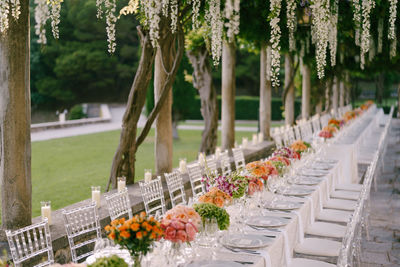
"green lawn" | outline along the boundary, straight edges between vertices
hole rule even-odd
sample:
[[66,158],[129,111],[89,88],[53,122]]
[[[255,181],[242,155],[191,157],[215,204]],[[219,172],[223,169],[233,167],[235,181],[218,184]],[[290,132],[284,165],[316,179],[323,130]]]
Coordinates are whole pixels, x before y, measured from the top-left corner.
[[[235,122],[235,126],[240,127],[258,127],[258,122],[254,121],[256,122],[245,122],[241,123]],[[205,124],[201,121],[196,122],[190,121],[188,122],[180,122],[179,125],[192,126],[198,126],[203,125]],[[283,125],[283,123],[277,122],[273,122],[271,125],[271,127],[279,127]],[[219,126],[221,126],[221,123],[219,123]]]
[[[32,142],[32,171],[33,217],[40,216],[40,201],[47,200],[51,201],[53,210],[61,208],[68,205],[91,197],[90,185],[100,185],[103,191],[107,183],[113,155],[119,141],[119,131],[112,131],[108,132],[37,142]],[[179,158],[186,157],[188,161],[192,161],[196,158],[201,139],[201,131],[195,131],[179,130],[180,140],[174,141],[173,148],[173,158],[174,166],[177,167]],[[154,130],[152,130],[145,141],[140,147],[137,154],[136,171],[137,180],[141,180],[145,169],[154,169]],[[247,136],[251,140],[252,133],[246,132],[236,132],[236,139],[240,144],[242,137]]]

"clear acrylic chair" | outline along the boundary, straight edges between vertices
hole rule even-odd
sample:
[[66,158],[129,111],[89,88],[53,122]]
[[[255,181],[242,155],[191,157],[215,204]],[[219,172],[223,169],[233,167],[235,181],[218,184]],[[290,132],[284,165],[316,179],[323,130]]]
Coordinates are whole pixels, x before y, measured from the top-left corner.
[[13,231],[7,230],[5,231],[7,236],[9,246],[14,264],[16,267],[23,266],[23,263],[38,257],[42,257],[47,253],[47,259],[36,265],[37,267],[46,266],[50,265],[54,263],[54,257],[49,227],[47,220],[46,218],[44,221]]
[[232,170],[231,171],[231,167],[230,158],[227,149],[226,151],[221,153],[220,158],[220,162],[222,174],[224,176],[226,176],[230,174]]
[[313,133],[316,133],[320,131],[321,129],[320,118],[319,114],[317,114],[313,116],[311,120],[313,129]]
[[293,128],[292,127],[288,127],[285,131],[283,137],[284,135],[283,141],[284,139],[284,145],[286,146],[290,146],[290,144],[292,144],[295,140],[295,136],[293,130]]
[[214,156],[208,156],[206,160],[205,171],[207,175],[214,174],[218,172],[217,168],[217,164],[216,160]]
[[157,178],[148,182],[140,181],[139,184],[142,196],[144,202],[145,210],[148,215],[155,215],[161,212],[161,215],[165,214],[166,208],[164,194],[160,175]]
[[238,148],[233,148],[235,149],[232,149],[234,160],[236,168],[236,170],[244,169],[246,164],[244,156],[242,149]]
[[84,260],[89,256],[93,254],[94,245],[97,239],[101,238],[101,232],[98,211],[95,201],[89,205],[84,206],[70,210],[62,210],[65,226],[70,247],[72,260],[73,262],[77,263]]
[[295,139],[298,140],[302,140],[302,135],[300,130],[300,126],[298,125],[297,125],[293,126],[293,127],[295,135]]
[[133,217],[128,191],[126,188],[124,191],[115,193],[111,195],[105,196],[111,220],[112,221],[116,219],[128,216],[128,220],[129,219]]
[[176,171],[175,171],[171,173],[166,173],[164,174],[169,192],[170,196],[170,199],[173,207],[180,204],[186,204],[186,196],[183,183],[182,177],[180,172]]
[[203,174],[201,169],[198,163],[193,163],[195,164],[188,165],[187,168],[191,185],[192,188],[193,198],[197,198],[207,192],[204,184],[203,181]]

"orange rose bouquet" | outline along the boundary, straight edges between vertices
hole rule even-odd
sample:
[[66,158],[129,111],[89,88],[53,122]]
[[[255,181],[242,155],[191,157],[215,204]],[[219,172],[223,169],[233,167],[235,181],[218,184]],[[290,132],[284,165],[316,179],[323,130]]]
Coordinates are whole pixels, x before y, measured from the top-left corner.
[[324,127],[323,126],[322,131],[327,131],[333,134],[337,132],[337,128],[333,126],[329,125],[328,125]]
[[228,204],[232,202],[232,197],[228,194],[224,192],[216,187],[213,187],[209,190],[210,191],[199,197],[199,202],[202,203],[209,203],[214,204],[219,207],[222,208],[227,202]]
[[302,153],[306,151],[307,149],[311,147],[311,145],[310,144],[306,142],[301,140],[297,140],[291,144],[290,148],[298,153]]
[[151,244],[155,241],[160,239],[163,235],[163,229],[161,228],[161,224],[152,217],[148,217],[145,212],[141,212],[140,215],[135,215],[132,219],[126,220],[124,218],[115,220],[111,222],[111,224],[106,226],[105,229],[109,239],[113,240],[117,244],[124,248],[126,248],[135,259],[135,262],[140,262],[140,257],[147,254],[149,252]]
[[256,192],[260,192],[263,191],[263,184],[261,180],[262,179],[257,178],[253,178],[255,179],[250,180],[248,184],[248,195],[252,195]]

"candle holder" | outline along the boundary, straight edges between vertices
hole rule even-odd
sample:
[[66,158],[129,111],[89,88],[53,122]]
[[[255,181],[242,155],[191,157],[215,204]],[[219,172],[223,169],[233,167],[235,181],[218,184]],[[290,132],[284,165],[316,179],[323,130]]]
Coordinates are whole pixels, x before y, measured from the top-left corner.
[[220,147],[216,147],[215,154],[215,158],[218,160],[221,154],[221,148]]
[[99,208],[100,206],[101,191],[101,187],[99,186],[93,186],[91,187],[92,193],[92,201],[95,202],[97,207]]
[[187,159],[185,158],[180,158],[179,161],[179,170],[182,174],[187,172]]
[[261,143],[264,141],[264,134],[261,132],[259,132],[258,135],[258,142]]
[[242,148],[246,148],[248,143],[248,138],[247,137],[243,137],[242,140]]
[[125,189],[126,191],[126,177],[124,176],[120,177],[118,177],[117,180],[117,188],[119,193],[124,191]]
[[48,221],[49,226],[50,225],[52,221],[51,218],[51,201],[41,201],[41,213],[42,219],[43,221],[46,217]]
[[257,134],[253,134],[252,137],[252,145],[256,145],[258,142],[258,135]]
[[198,161],[200,166],[204,166],[205,164],[205,160],[206,160],[204,155],[201,151],[198,155]]
[[150,182],[152,179],[152,173],[151,169],[145,169],[144,172],[144,178],[145,182]]

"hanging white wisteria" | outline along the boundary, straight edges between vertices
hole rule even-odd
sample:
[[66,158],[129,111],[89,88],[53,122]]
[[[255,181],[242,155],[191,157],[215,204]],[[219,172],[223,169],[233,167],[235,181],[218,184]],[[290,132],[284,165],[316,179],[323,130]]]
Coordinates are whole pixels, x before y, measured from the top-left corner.
[[389,40],[393,40],[396,38],[395,33],[395,26],[397,10],[397,4],[398,0],[388,0],[390,1],[389,16],[389,21],[388,38]]
[[287,27],[289,31],[289,50],[291,51],[295,51],[296,47],[295,39],[294,37],[294,33],[296,29],[297,24],[296,15],[296,0],[286,0],[287,5],[286,8],[287,23]]
[[149,0],[144,2],[144,8],[146,20],[146,23],[149,28],[149,34],[153,47],[157,47],[159,36],[159,29],[160,15],[162,7],[162,2],[158,0]]
[[360,37],[361,19],[361,7],[360,0],[354,0],[352,1],[353,5],[353,10],[354,14],[353,15],[353,19],[355,30],[355,44],[358,46],[360,46]]
[[338,4],[338,0],[333,1],[332,12],[330,19],[329,41],[330,54],[331,62],[331,66],[335,66],[336,64],[337,43],[337,34],[338,14],[338,9],[339,5]]
[[205,18],[208,24],[211,29],[211,52],[213,60],[214,65],[218,65],[221,57],[222,51],[222,42],[223,24],[220,7],[220,0],[209,0],[209,10],[206,10]]
[[198,18],[199,18],[199,13],[201,2],[200,0],[192,0],[192,29],[195,30],[199,28],[200,26],[200,22]]
[[6,31],[8,29],[9,25],[8,17],[9,11],[9,5],[8,0],[0,0],[0,33],[2,33]]
[[163,16],[167,17],[168,16],[169,4],[169,0],[162,0],[162,12]]
[[49,6],[51,22],[52,30],[53,35],[55,39],[58,39],[59,37],[59,30],[58,26],[60,22],[61,2],[62,4],[63,0],[48,0],[47,2]]
[[11,14],[13,18],[17,20],[18,19],[21,12],[20,11],[20,0],[10,0],[11,10]]
[[225,25],[227,29],[227,37],[230,43],[233,41],[235,36],[239,33],[240,17],[240,0],[226,0],[225,5],[225,17],[227,21]]
[[[137,13],[139,9],[139,0],[130,0],[127,6],[123,7],[120,11],[120,14],[118,18],[119,19],[121,15],[125,15]],[[103,0],[99,0],[101,1],[103,1]]]
[[116,0],[105,0],[104,4],[105,6],[106,27],[107,36],[108,44],[108,52],[111,53],[111,54],[115,52],[116,44],[116,32],[115,25],[117,20],[116,13]]
[[378,36],[377,51],[378,55],[380,53],[382,53],[383,43],[382,44],[383,40],[383,20],[381,17],[378,22]]
[[392,40],[390,46],[390,57],[391,59],[395,57],[396,57],[397,53],[397,38],[396,38]]
[[329,20],[330,16],[329,7],[329,0],[315,0],[311,6],[314,16],[312,21],[314,28],[316,32],[316,54],[317,72],[319,79],[323,78],[325,73],[324,74],[324,69],[326,65],[326,52],[328,44],[329,34]]
[[271,11],[270,19],[271,35],[270,40],[272,49],[271,50],[271,78],[272,86],[278,87],[280,83],[279,79],[280,61],[280,42],[281,32],[279,24],[280,19],[279,17],[281,9],[281,0],[270,0],[270,13]]
[[99,19],[101,19],[103,14],[103,9],[104,1],[106,0],[96,0],[96,4],[97,12],[96,17]]
[[47,4],[47,0],[35,0],[34,3],[36,4],[35,9],[35,23],[36,21],[35,28],[35,34],[38,35],[38,40],[37,42],[41,44],[46,44],[47,42],[46,34],[45,25],[49,17],[49,9]]
[[175,33],[177,28],[178,14],[178,0],[171,0],[170,4],[171,14],[170,12],[171,20],[171,29],[172,33]]
[[360,49],[361,47],[360,60],[360,65],[361,69],[364,69],[365,61],[365,57],[366,53],[368,53],[370,45],[370,14],[372,10],[375,6],[375,4],[374,0],[362,0],[362,23],[361,40],[361,44]]

